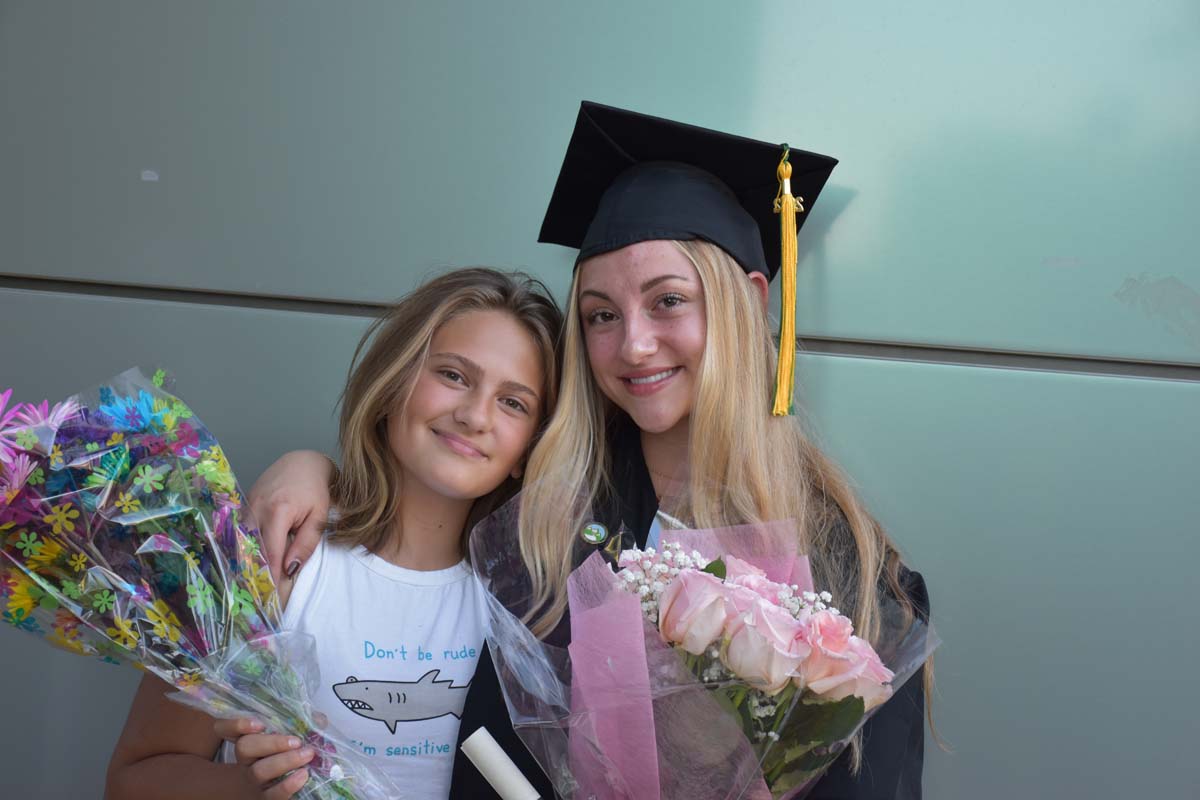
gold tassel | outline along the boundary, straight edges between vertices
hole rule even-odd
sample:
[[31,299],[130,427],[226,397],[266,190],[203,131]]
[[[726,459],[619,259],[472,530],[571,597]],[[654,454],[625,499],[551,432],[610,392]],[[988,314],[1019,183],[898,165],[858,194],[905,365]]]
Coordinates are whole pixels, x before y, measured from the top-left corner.
[[793,404],[796,336],[795,330],[797,266],[797,231],[796,214],[804,211],[801,197],[798,201],[791,193],[790,180],[792,169],[788,161],[789,151],[786,147],[777,169],[780,188],[774,203],[774,212],[780,214],[781,236],[781,295],[779,351],[774,399],[772,411],[773,416],[786,416],[793,412]]

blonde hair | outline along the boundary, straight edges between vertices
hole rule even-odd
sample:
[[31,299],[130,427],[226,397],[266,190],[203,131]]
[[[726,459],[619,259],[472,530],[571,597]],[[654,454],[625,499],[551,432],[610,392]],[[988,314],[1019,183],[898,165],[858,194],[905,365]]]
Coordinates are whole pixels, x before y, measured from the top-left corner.
[[[910,617],[916,611],[899,581],[900,558],[897,548],[855,494],[844,473],[808,438],[798,418],[769,416],[777,352],[758,293],[734,260],[717,246],[698,240],[673,242],[696,268],[705,293],[706,339],[691,416],[687,484],[680,515],[700,529],[792,518],[798,523],[801,551],[809,554],[815,585],[833,592],[842,611],[852,617],[857,633],[874,642],[880,632],[883,590],[899,601]],[[566,312],[561,396],[563,400],[530,458],[520,512],[522,553],[534,579],[530,624],[536,634],[544,635],[555,628],[566,608],[566,581],[570,572],[573,541],[592,505],[609,486],[610,463],[605,440],[606,405],[588,365],[577,301],[578,271]]]
[[[399,518],[402,492],[399,468],[387,441],[387,415],[401,411],[408,401],[436,331],[449,320],[473,311],[497,311],[507,313],[524,328],[539,349],[543,379],[539,434],[556,402],[559,358],[557,344],[563,316],[542,283],[522,273],[507,273],[485,268],[467,268],[436,277],[412,291],[371,324],[357,345],[341,399],[339,438],[342,466],[331,486],[331,497],[339,515],[332,523],[331,540],[365,547],[375,553],[393,536],[393,522]],[[516,482],[509,480],[476,503],[471,518],[478,518],[480,508],[490,508],[515,491]]]

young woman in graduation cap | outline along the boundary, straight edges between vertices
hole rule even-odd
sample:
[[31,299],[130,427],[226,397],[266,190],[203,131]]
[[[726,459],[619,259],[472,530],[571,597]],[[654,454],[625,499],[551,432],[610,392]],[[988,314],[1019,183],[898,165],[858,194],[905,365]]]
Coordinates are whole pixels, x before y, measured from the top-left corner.
[[[884,601],[897,601],[906,613],[927,619],[928,601],[922,578],[902,564],[898,549],[857,498],[843,474],[808,438],[791,411],[795,350],[794,305],[797,232],[837,162],[830,158],[585,102],[581,108],[539,240],[579,249],[566,319],[559,406],[527,466],[519,520],[522,543],[538,567],[535,603],[543,611],[530,625],[541,636],[563,628],[567,577],[576,564],[580,532],[595,521],[614,534],[595,544],[611,553],[653,540],[665,510],[699,528],[724,527],[753,521],[795,519],[818,586],[829,589],[865,639],[879,630]],[[927,665],[870,719],[854,744],[817,784],[810,798],[919,798],[921,794]],[[259,480],[251,499],[269,542],[283,557],[273,562],[292,576],[314,546],[327,505],[328,460],[314,453],[286,455]],[[460,740],[485,725],[547,798],[554,793],[512,730],[489,658],[480,661],[462,720]],[[783,265],[782,326],[777,350],[767,323],[767,284]],[[459,757],[451,797],[492,796],[473,766]]]

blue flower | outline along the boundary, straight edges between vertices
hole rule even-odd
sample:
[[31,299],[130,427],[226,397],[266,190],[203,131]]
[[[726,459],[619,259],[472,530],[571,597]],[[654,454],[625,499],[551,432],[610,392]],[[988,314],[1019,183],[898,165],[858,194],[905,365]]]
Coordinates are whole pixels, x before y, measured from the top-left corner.
[[163,416],[167,409],[154,410],[154,397],[144,390],[139,390],[138,397],[118,397],[115,402],[102,404],[98,410],[112,421],[113,426],[121,430],[131,432],[139,432],[157,428],[161,428]]

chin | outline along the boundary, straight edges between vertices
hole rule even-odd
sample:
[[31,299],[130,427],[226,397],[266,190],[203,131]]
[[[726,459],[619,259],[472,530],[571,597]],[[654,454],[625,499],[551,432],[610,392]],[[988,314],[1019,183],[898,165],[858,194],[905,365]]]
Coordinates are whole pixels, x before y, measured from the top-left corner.
[[673,430],[685,419],[686,415],[682,413],[649,411],[636,409],[624,409],[641,431],[651,434],[661,434]]
[[479,485],[479,481],[465,479],[461,476],[451,475],[432,475],[423,481],[427,486],[443,497],[456,500],[474,500],[488,493],[489,489],[484,488]]

